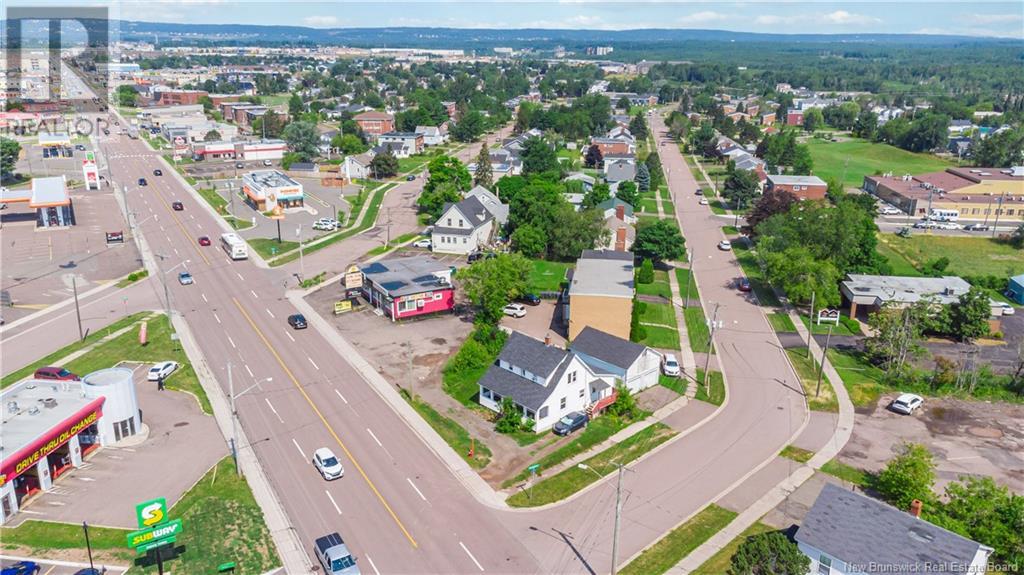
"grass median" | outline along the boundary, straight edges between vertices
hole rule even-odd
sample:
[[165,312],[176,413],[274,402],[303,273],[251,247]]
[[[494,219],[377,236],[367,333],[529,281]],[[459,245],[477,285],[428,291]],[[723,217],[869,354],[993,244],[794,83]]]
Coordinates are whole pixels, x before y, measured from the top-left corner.
[[708,377],[708,385],[704,386],[704,369],[697,368],[696,380],[697,389],[695,398],[712,404],[718,406],[724,402],[726,394],[723,374],[718,371],[711,371]]
[[808,358],[806,348],[786,349],[787,354],[794,369],[801,382],[802,388],[810,410],[834,413],[839,413],[838,401],[831,383],[828,377],[822,372],[820,391],[818,387],[818,374],[820,365],[817,358]]
[[674,529],[652,546],[645,550],[625,567],[618,572],[624,575],[659,575],[666,572],[731,522],[738,514],[724,508],[711,504],[678,527]]

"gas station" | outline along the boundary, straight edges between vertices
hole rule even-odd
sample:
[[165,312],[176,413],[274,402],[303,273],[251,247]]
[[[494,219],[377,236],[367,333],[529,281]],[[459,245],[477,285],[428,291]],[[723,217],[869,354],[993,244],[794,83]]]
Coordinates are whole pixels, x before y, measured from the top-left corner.
[[57,228],[71,226],[75,224],[74,210],[69,192],[67,188],[66,176],[34,178],[28,188],[11,189],[7,188],[0,188],[0,203],[28,203],[29,207],[36,210],[37,228]]

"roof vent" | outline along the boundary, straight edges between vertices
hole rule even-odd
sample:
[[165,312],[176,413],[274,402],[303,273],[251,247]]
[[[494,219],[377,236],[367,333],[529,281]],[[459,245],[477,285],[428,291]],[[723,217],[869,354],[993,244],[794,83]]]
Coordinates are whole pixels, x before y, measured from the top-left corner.
[[40,411],[40,410],[37,406],[33,406],[28,409],[28,414],[31,415],[37,415]]
[[53,408],[57,406],[57,402],[55,398],[50,397],[40,400],[44,408]]
[[17,413],[19,409],[18,405],[16,401],[9,401],[7,404],[7,409],[9,414],[15,414]]

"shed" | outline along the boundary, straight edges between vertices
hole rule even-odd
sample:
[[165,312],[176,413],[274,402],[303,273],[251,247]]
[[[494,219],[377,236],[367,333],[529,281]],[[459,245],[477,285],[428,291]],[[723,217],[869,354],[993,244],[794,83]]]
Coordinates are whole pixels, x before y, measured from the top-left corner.
[[1009,299],[1018,304],[1024,304],[1024,274],[1020,274],[1009,279],[1008,286],[1005,294]]

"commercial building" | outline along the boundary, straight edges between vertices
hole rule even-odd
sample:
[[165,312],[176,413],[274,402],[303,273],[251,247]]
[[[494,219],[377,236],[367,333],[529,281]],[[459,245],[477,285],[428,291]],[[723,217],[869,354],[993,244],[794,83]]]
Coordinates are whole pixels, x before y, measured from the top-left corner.
[[394,117],[390,114],[376,111],[368,111],[354,116],[353,119],[364,133],[375,138],[375,137],[395,130],[395,124]]
[[429,256],[413,256],[379,261],[360,267],[362,277],[361,294],[373,306],[379,309],[393,321],[427,314],[451,311],[454,307],[454,289],[451,282],[452,267]]
[[283,140],[269,139],[268,140],[240,141],[196,142],[192,144],[192,154],[203,159],[218,159],[275,160],[281,159],[287,150],[287,144]]
[[[866,307],[869,314],[889,304],[905,307],[927,299],[937,305],[951,305],[970,290],[971,284],[958,276],[926,277],[885,276],[858,274],[849,274],[846,279],[840,283],[840,290],[844,300],[850,304],[849,317],[855,318],[860,307]],[[991,315],[997,317],[1002,316],[1003,308],[998,302],[991,301]]]
[[0,203],[28,203],[29,207],[36,210],[37,220],[37,226],[41,228],[54,228],[71,226],[75,224],[75,217],[71,198],[68,190],[65,176],[56,177],[34,178],[29,188],[14,189],[0,188]]
[[951,210],[958,213],[960,219],[994,222],[997,217],[1000,222],[1024,222],[1024,167],[1015,167],[1007,169],[976,167],[972,168],[948,168],[944,171],[927,173],[916,176],[902,175],[865,176],[863,184],[864,190],[914,216],[925,217],[929,215],[929,210]]
[[275,170],[260,170],[244,174],[242,178],[242,190],[251,206],[259,212],[265,212],[272,211],[279,206],[283,208],[295,208],[304,206],[304,195],[303,186],[282,172]]
[[156,101],[157,105],[163,106],[192,105],[199,104],[200,99],[205,96],[209,96],[208,92],[201,90],[165,90],[157,92]]
[[565,307],[562,316],[568,318],[568,340],[573,340],[588,326],[623,339],[629,339],[634,290],[634,255],[627,251],[584,250],[571,274],[569,286],[563,300]]
[[773,175],[769,174],[766,179],[765,192],[772,191],[783,191],[788,192],[801,200],[820,200],[826,197],[828,185],[820,178],[816,176],[805,176]]
[[52,489],[54,481],[72,468],[81,466],[86,457],[102,446],[111,444],[142,431],[142,422],[131,370],[124,368],[112,368],[91,373],[79,381],[26,380],[1,391],[3,439],[0,464],[0,524],[8,521],[35,495]]

